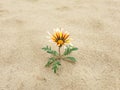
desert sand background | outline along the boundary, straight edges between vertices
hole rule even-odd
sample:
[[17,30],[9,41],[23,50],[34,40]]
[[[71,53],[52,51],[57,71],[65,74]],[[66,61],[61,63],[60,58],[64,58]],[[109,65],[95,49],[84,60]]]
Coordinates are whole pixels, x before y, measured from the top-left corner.
[[[120,0],[0,0],[0,90],[120,90]],[[48,39],[46,39],[47,31],[52,32],[53,28],[62,27],[66,31],[68,31],[73,39],[73,45],[77,46],[79,49],[78,51],[73,53],[72,56],[76,56],[77,60],[76,64],[72,64],[64,61],[61,62],[62,64],[57,74],[54,74],[50,68],[45,68],[44,66],[47,62],[49,55],[45,53],[45,52],[41,50],[42,46],[51,45],[53,49],[58,50],[55,44],[48,42]]]

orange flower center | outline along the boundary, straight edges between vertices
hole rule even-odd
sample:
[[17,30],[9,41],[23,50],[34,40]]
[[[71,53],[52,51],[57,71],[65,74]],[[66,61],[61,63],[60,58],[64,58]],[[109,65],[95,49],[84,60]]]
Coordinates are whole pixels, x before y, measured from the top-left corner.
[[58,40],[58,44],[62,45],[64,43],[63,40]]

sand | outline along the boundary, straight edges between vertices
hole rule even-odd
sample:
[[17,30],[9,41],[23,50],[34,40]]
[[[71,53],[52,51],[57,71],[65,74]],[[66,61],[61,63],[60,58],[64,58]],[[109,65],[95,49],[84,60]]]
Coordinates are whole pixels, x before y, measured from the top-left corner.
[[[0,0],[0,90],[120,90],[120,0]],[[49,55],[44,52],[41,48],[47,45],[52,46],[53,49],[56,50],[58,49],[55,44],[49,42],[49,41],[46,37],[48,34],[45,32],[52,32],[54,28],[61,27],[66,31],[68,31],[73,39],[72,44],[80,49],[72,54],[78,61],[74,64],[63,61],[61,62],[62,66],[58,70],[57,74],[54,74],[51,68],[45,68],[44,66],[47,62]]]

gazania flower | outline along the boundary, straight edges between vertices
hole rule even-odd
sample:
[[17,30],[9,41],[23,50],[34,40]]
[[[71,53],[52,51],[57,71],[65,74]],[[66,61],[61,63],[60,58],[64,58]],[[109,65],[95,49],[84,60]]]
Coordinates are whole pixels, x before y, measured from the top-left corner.
[[61,28],[57,28],[53,34],[51,35],[50,33],[51,39],[53,42],[54,42],[60,47],[65,44],[70,43],[69,33],[65,32],[62,31]]

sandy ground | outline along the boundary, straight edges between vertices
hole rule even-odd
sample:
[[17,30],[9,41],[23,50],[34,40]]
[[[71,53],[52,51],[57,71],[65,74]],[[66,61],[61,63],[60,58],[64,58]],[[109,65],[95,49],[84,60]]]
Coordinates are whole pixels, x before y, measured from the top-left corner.
[[[120,0],[0,0],[0,90],[120,90]],[[53,73],[50,68],[45,68],[44,66],[46,63],[49,56],[48,54],[41,50],[42,47],[48,45],[52,45],[53,49],[57,50],[54,44],[48,42],[48,39],[46,39],[47,33],[45,32],[49,31],[52,32],[53,28],[62,27],[66,30],[71,33],[71,37],[75,40],[72,43],[79,48],[78,52],[71,54],[76,57],[78,61],[75,65],[67,62],[62,61],[62,65],[59,70],[57,74]]]

